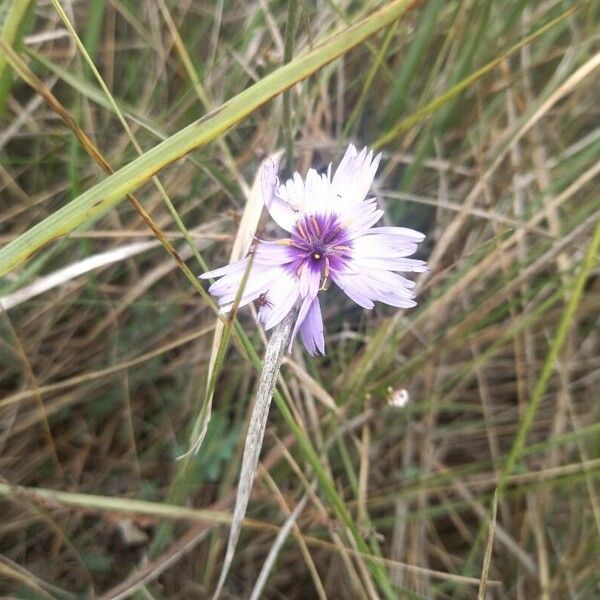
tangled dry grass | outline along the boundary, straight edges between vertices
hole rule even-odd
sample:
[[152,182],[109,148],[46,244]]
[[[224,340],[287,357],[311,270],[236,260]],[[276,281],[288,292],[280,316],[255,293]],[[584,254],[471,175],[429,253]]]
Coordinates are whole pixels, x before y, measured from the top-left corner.
[[[599,226],[598,5],[592,2],[427,0],[291,89],[294,152],[299,171],[335,160],[348,138],[380,148],[385,158],[375,187],[390,224],[412,226],[429,234],[423,254],[432,270],[418,281],[420,307],[404,312],[381,307],[363,313],[332,289],[325,303],[328,356],[314,361],[297,348],[284,364],[279,388],[299,429],[304,431],[370,552],[358,552],[337,508],[314,481],[314,467],[278,407],[273,407],[248,515],[224,598],[593,598],[600,594],[600,445]],[[256,370],[239,346],[232,343],[220,368],[210,425],[201,451],[183,470],[175,458],[185,452],[205,391],[216,317],[133,205],[125,201],[34,255],[0,281],[0,492],[0,591],[15,598],[208,598],[220,571]],[[6,3],[3,36],[116,171],[139,154],[110,103],[115,99],[142,153],[277,69],[283,61],[288,5],[282,1],[60,1],[111,93],[107,98],[52,1],[26,1],[12,41],[6,36],[20,2]],[[225,135],[167,167],[134,195],[194,274],[226,262],[253,196],[252,185],[260,159],[286,145],[279,95]],[[4,246],[106,177],[46,98],[0,61],[0,240]],[[298,56],[377,11],[381,1],[302,3],[293,53]],[[238,317],[259,355],[266,340],[250,310]],[[256,234],[275,237],[265,219]],[[292,512],[287,539],[277,537]]]

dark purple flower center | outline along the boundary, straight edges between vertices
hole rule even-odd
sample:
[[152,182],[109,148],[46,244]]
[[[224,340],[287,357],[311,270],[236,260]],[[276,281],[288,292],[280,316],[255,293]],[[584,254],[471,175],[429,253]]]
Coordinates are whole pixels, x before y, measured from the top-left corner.
[[347,232],[335,215],[307,215],[297,221],[293,230],[289,248],[294,259],[290,266],[296,274],[305,264],[314,272],[320,271],[327,277],[330,271],[339,270],[350,258],[353,243],[348,238]]

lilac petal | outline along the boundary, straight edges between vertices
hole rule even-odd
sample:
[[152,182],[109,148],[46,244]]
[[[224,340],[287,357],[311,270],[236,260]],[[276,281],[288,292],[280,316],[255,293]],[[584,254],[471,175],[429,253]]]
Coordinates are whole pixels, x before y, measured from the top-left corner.
[[310,354],[314,356],[319,354],[325,355],[324,344],[324,329],[322,315],[318,297],[316,297],[310,305],[305,318],[300,326],[300,332],[303,343]]
[[363,274],[358,272],[354,273],[343,273],[331,272],[331,278],[346,295],[363,308],[371,309],[375,306],[371,299],[371,291],[365,281]]
[[258,317],[266,331],[282,321],[295,304],[299,296],[298,287],[293,277],[289,275],[286,271],[281,270],[279,276],[273,284],[265,293],[265,298],[266,302],[259,310]]
[[417,249],[417,244],[379,239],[374,236],[361,236],[353,240],[353,257],[357,258],[374,259],[383,257],[388,258],[405,258],[414,254]]
[[349,223],[347,230],[347,235],[349,239],[353,239],[364,234],[365,230],[369,229],[373,225],[380,220],[384,213],[384,211],[373,206],[366,210]]
[[315,169],[311,168],[307,172],[305,179],[305,201],[304,210],[306,214],[315,214],[321,206],[322,200],[315,196],[323,188],[323,181],[321,177]]
[[363,270],[375,269],[402,272],[426,272],[429,270],[425,262],[420,260],[397,257],[382,258],[358,257],[354,256],[354,262],[357,267]]
[[403,298],[392,292],[384,291],[376,298],[376,300],[397,308],[412,308],[418,304],[415,300]]
[[301,268],[299,275],[299,289],[301,297],[305,298],[306,297],[313,298],[317,295],[320,285],[321,275],[320,271],[314,271],[309,264],[305,263]]
[[337,204],[335,210],[340,220],[346,227],[350,227],[354,223],[364,219],[367,214],[370,215],[379,208],[375,198],[369,198],[360,202],[352,203],[347,202],[346,198],[341,193],[337,193],[336,198]]
[[291,352],[293,343],[295,339],[299,329],[303,322],[314,299],[316,299],[306,296],[302,301],[299,311],[298,317],[295,324],[292,334],[288,351]]
[[358,154],[356,147],[351,143],[350,143],[335,172],[331,183],[338,184],[345,179],[343,178],[349,177],[351,172],[351,166],[354,162]]
[[372,153],[363,148],[359,154],[355,148],[351,143],[335,172],[331,181],[332,185],[336,192],[341,193],[345,200],[350,203],[359,202],[365,198],[372,183],[381,159],[381,153],[374,158]]
[[269,242],[261,241],[253,248],[254,260],[255,264],[268,265],[281,265],[289,263],[294,260],[294,255],[290,250],[289,240],[281,240],[278,242]]
[[[217,296],[222,296],[238,289],[244,276],[245,271],[248,267],[248,260],[244,259],[243,261],[239,261],[234,265],[238,268],[232,270],[219,278],[209,288],[210,293]],[[252,271],[256,270],[256,265],[253,265]]]
[[373,308],[373,301],[380,301],[393,306],[404,308],[415,306],[413,289],[414,283],[397,274],[387,270],[371,268],[361,270],[359,265],[353,262],[349,265],[349,270],[339,273],[332,273],[332,279],[351,299],[364,308]]
[[368,283],[374,293],[373,299],[397,306],[404,306],[406,301],[410,301],[412,307],[414,305],[413,300],[415,295],[411,287],[404,285],[404,278],[392,272],[383,270],[374,269],[370,269],[364,273]]
[[409,228],[399,227],[379,227],[368,232],[368,234],[383,234],[407,238],[407,240],[415,242],[420,242],[424,240],[426,236],[422,233],[415,230]]
[[[253,270],[251,275],[246,282],[241,300],[245,304],[258,298],[261,294],[265,293],[273,287],[284,271],[278,267],[270,267],[263,269],[257,268]],[[227,305],[233,302],[238,295],[238,291],[242,283],[243,275],[236,281],[233,280],[215,290],[214,286],[221,284],[222,280],[211,286],[210,291],[212,294],[218,296],[220,305]]]
[[402,277],[389,271],[373,269],[369,269],[360,274],[360,277],[354,276],[356,278],[361,279],[363,284],[369,291],[369,295],[372,300],[382,302],[396,307],[405,308],[409,308],[415,306],[413,287],[405,285],[406,280]]
[[277,195],[283,201],[294,211],[294,222],[303,216],[305,211],[305,185],[299,173],[295,172],[292,178],[287,180],[284,184],[279,187]]
[[248,261],[248,257],[243,259],[235,262],[220,268],[201,274],[198,278],[202,279],[217,278],[228,274],[240,272],[244,272]]
[[421,272],[428,271],[425,262],[406,258],[414,253],[417,249],[417,242],[403,232],[397,232],[402,228],[382,227],[370,231],[353,240],[353,259],[358,267],[364,269],[383,269],[392,271]]
[[337,213],[336,208],[336,202],[338,199],[335,195],[332,186],[326,176],[320,174],[314,169],[309,169],[307,173],[305,184],[305,194],[304,213],[310,215],[324,215]]
[[277,176],[278,164],[274,159],[269,159],[264,163],[261,175],[261,184],[264,204],[275,222],[287,231],[291,231],[297,218],[297,210],[288,202],[278,194],[279,181]]
[[365,198],[373,182],[376,173],[378,169],[382,154],[373,157],[373,152],[371,151],[367,153],[363,164],[355,174],[353,187],[354,187],[356,197],[361,199],[361,200]]
[[411,241],[407,241],[405,237],[385,234],[376,234],[372,235],[361,235],[353,240],[353,257],[358,260],[367,259],[381,259],[385,260],[405,258],[415,253],[417,249],[417,243]]

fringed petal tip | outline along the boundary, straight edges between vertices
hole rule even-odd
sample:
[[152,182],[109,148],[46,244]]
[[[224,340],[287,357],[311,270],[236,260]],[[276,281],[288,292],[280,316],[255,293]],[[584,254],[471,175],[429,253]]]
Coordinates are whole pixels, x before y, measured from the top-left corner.
[[315,297],[310,306],[303,321],[300,326],[300,332],[302,340],[308,352],[313,356],[325,356],[324,339],[324,327],[320,305],[318,297]]
[[382,156],[380,152],[374,157],[373,152],[366,147],[362,148],[359,152],[354,144],[349,144],[345,153],[335,171],[330,179],[331,184],[336,192],[342,196],[347,204],[354,204],[361,203],[365,198],[372,184]]
[[279,161],[275,158],[269,158],[263,165],[261,176],[261,185],[264,205],[275,222],[286,231],[291,232],[293,228],[298,215],[299,207],[303,204],[304,198],[304,191],[302,179],[296,172],[300,185],[299,189],[297,180],[290,180],[282,186],[277,175],[279,167]]

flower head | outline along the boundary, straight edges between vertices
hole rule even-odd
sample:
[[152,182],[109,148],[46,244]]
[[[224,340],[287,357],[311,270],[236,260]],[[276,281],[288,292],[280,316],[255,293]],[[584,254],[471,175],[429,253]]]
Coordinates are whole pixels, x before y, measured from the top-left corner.
[[[402,272],[420,272],[428,270],[423,261],[407,258],[413,254],[425,236],[415,230],[398,227],[372,227],[384,213],[377,206],[376,199],[367,197],[382,155],[375,156],[365,148],[359,153],[351,144],[332,176],[331,164],[326,174],[320,175],[313,169],[309,170],[304,181],[298,173],[281,186],[277,176],[278,163],[271,160],[266,162],[261,175],[262,191],[265,205],[275,222],[289,233],[289,237],[275,241],[259,241],[252,247],[253,263],[239,306],[258,301],[258,317],[266,330],[279,323],[298,302],[300,309],[293,336],[299,331],[305,346],[311,354],[324,354],[323,324],[318,294],[332,281],[360,306],[371,310],[376,300],[402,309],[415,306],[414,283],[398,274]],[[201,278],[219,278],[208,290],[217,297],[222,312],[230,311],[248,264],[248,257],[229,265],[204,274]]]

